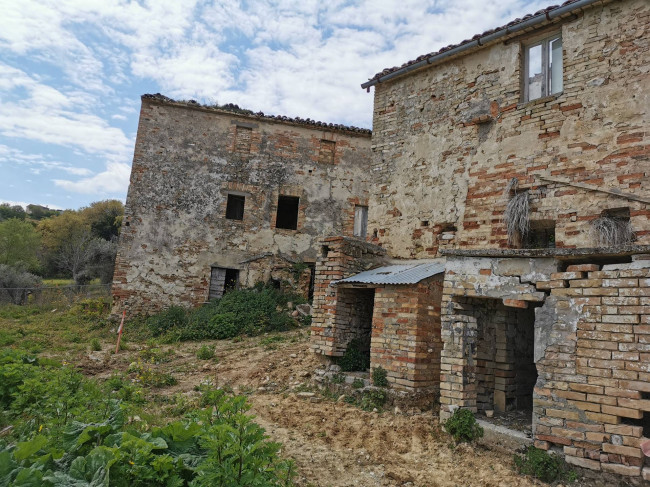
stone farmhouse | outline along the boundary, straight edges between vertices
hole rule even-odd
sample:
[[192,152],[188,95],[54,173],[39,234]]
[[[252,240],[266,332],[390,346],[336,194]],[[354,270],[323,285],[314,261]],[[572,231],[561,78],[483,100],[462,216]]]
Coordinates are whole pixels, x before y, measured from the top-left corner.
[[275,117],[240,109],[235,106],[211,107],[192,102],[177,102],[161,95],[143,95],[142,104],[124,220],[121,231],[113,285],[114,313],[126,308],[131,313],[151,313],[171,305],[196,306],[221,295],[227,288],[253,285],[259,281],[292,281],[307,296],[313,286],[313,270],[317,255],[317,239],[330,234],[365,237],[369,191],[370,130],[285,117]]
[[362,88],[375,88],[367,240],[337,234],[321,240],[316,271],[311,349],[328,360],[343,356],[352,341],[370,356],[371,369],[385,368],[392,388],[438,397],[443,420],[459,407],[476,412],[520,412],[528,419],[537,448],[562,450],[568,462],[582,467],[650,479],[644,455],[650,447],[650,363],[650,69],[650,3],[645,0],[574,0],[554,6],[374,75]]

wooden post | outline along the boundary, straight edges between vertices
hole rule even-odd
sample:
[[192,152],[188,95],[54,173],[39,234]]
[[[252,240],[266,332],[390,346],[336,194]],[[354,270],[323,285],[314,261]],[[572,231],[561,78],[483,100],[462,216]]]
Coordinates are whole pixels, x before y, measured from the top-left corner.
[[118,338],[115,353],[117,354],[119,350],[120,343],[123,330],[124,321],[125,319],[126,310],[123,310],[123,313],[120,325],[118,329]]

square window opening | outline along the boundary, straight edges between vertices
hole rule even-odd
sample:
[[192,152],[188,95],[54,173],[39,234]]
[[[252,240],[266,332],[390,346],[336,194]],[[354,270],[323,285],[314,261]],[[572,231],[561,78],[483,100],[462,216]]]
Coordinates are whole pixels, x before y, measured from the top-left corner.
[[230,194],[228,194],[227,200],[226,215],[226,219],[235,220],[243,220],[244,211],[245,203],[245,196]]
[[353,235],[364,238],[367,236],[368,208],[369,207],[365,206],[355,205],[354,224]]
[[555,221],[549,220],[539,220],[535,221],[531,221],[529,231],[524,235],[522,247],[528,249],[534,249],[555,248]]
[[299,203],[300,197],[286,196],[280,195],[278,201],[276,220],[276,228],[292,230],[297,230],[298,220]]
[[533,44],[524,46],[524,101],[530,101],[559,93],[563,90],[563,62],[562,39],[560,34],[556,34]]

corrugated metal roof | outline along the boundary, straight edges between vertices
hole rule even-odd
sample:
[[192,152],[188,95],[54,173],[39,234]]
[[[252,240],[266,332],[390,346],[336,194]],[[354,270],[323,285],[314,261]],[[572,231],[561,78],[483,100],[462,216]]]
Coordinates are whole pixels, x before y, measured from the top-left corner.
[[416,284],[422,280],[444,272],[445,268],[444,261],[428,261],[424,263],[415,263],[385,266],[362,272],[356,275],[337,281],[336,284],[346,283],[385,284]]

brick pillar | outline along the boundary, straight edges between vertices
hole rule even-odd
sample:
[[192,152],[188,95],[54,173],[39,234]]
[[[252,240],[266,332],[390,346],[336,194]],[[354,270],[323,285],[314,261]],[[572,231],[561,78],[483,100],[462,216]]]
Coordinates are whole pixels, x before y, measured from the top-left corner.
[[477,393],[476,384],[476,346],[477,322],[476,317],[458,314],[451,314],[443,317],[441,334],[443,343],[443,349],[441,355],[441,372],[440,395],[441,408],[440,413],[441,419],[445,419],[450,416],[454,406],[466,408],[476,412]]
[[347,319],[346,312],[348,308],[345,302],[340,302],[338,290],[331,282],[351,276],[368,269],[381,265],[386,251],[380,247],[349,237],[330,237],[322,239],[319,243],[321,247],[315,270],[315,280],[311,335],[311,349],[316,353],[328,356],[342,356],[345,350],[348,335],[343,328]]

